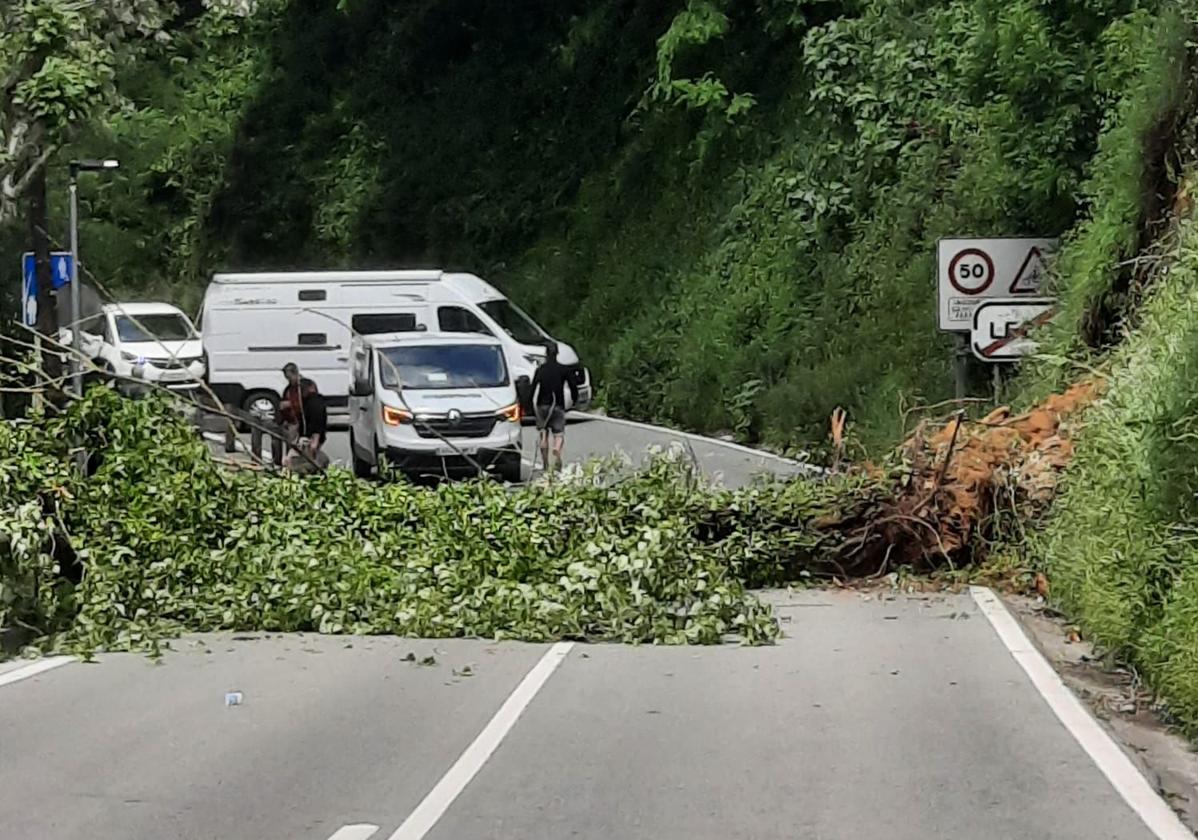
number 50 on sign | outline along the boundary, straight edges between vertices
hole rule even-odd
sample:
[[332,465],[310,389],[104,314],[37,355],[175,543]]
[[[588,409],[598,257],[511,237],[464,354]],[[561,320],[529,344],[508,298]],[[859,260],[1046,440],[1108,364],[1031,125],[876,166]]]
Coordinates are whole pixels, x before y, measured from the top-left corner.
[[939,329],[946,331],[969,332],[972,326],[974,311],[987,300],[1027,297],[1034,298],[1040,295],[1046,260],[1057,248],[1058,240],[1045,238],[990,238],[986,239],[943,239],[938,242],[938,265]]

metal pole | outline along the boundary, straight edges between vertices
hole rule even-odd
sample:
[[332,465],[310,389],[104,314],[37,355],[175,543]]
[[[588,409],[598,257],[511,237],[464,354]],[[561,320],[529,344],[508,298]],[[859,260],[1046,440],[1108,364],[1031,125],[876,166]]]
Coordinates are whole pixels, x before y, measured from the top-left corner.
[[79,280],[79,271],[80,265],[78,235],[78,190],[77,186],[78,166],[71,165],[69,188],[70,196],[70,249],[72,260],[70,285],[72,344],[74,351],[70,360],[73,392],[76,397],[83,397],[83,383],[81,361],[82,348],[81,321],[81,296]]
[[957,400],[964,400],[967,395],[967,366],[969,354],[968,338],[960,333],[955,333],[954,362],[955,396]]

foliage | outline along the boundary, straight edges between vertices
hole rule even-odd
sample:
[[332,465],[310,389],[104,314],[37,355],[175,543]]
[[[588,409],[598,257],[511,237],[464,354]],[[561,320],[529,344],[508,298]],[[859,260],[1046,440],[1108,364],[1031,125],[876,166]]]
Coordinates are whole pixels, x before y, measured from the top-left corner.
[[[405,484],[371,485],[338,470],[315,479],[281,479],[219,467],[189,425],[156,400],[126,401],[99,387],[61,417],[0,425],[0,493],[9,512],[0,546],[2,620],[20,619],[72,650],[151,647],[174,632],[224,629],[497,637],[536,640],[557,638],[711,644],[734,634],[750,645],[770,642],[778,632],[770,610],[746,593],[746,585],[776,584],[821,550],[825,539],[809,523],[836,510],[833,486],[807,482],[757,486],[735,493],[703,485],[679,457],[662,456],[632,476],[593,467],[563,481],[517,490],[479,481],[424,489]],[[77,586],[63,581],[64,561],[51,559],[51,522],[67,535],[83,574]],[[82,481],[66,465],[71,440],[78,440],[97,456],[92,476]]]
[[1166,133],[1189,26],[1178,5],[1157,0],[1089,0],[1067,4],[1020,0],[753,0],[467,2],[428,0],[401,8],[381,1],[269,0],[247,21],[215,7],[171,26],[171,45],[156,47],[114,80],[130,106],[90,127],[81,150],[129,160],[121,180],[87,186],[84,235],[90,268],[121,293],[197,303],[204,277],[219,267],[438,265],[479,271],[515,296],[554,332],[581,346],[611,410],[702,430],[736,429],[747,440],[808,448],[822,437],[830,409],[845,406],[859,438],[873,450],[890,446],[901,433],[901,408],[950,396],[949,343],[934,327],[934,244],[947,234],[1069,234],[1059,281],[1068,304],[1053,355],[1075,353],[1093,322],[1109,321],[1124,275],[1110,267],[1134,249],[1160,151],[1150,138]]
[[1198,516],[1198,426],[1198,390],[1198,235],[1193,220],[1184,222],[1179,258],[1171,265],[1167,282],[1156,285],[1139,314],[1140,328],[1111,356],[1108,393],[1088,414],[1061,494],[1045,527],[1031,538],[1030,551],[1046,565],[1054,597],[1079,621],[1090,638],[1130,660],[1169,703],[1173,713],[1193,732],[1198,732],[1198,639],[1193,635],[1198,608],[1198,540],[1193,524]]
[[84,4],[67,0],[17,0],[0,6],[0,23],[5,34],[0,41],[0,223],[14,218],[17,201],[54,150],[86,124],[87,120],[115,104],[118,98],[115,83],[117,65],[130,57],[135,40],[162,31],[168,5],[157,0],[106,0]]

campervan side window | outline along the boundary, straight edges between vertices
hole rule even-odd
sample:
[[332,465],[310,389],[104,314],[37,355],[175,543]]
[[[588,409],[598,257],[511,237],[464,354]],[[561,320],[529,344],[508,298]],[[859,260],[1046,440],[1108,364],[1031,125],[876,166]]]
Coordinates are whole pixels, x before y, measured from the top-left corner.
[[442,332],[459,333],[479,333],[487,335],[491,335],[490,331],[480,319],[472,312],[464,308],[455,306],[443,306],[438,309],[438,317],[439,327]]
[[301,301],[323,301],[327,299],[327,291],[320,289],[310,289],[308,290],[300,290],[298,293],[298,299]]
[[386,313],[356,314],[351,318],[351,328],[355,334],[364,335],[373,335],[402,332],[418,331],[416,315],[410,312]]
[[300,333],[297,338],[297,344],[300,346],[324,346],[328,344],[327,334],[319,333]]

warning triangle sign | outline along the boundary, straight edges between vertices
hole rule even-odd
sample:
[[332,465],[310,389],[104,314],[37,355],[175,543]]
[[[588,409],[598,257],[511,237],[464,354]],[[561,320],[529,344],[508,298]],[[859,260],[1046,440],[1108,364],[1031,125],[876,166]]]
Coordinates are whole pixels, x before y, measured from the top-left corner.
[[1011,294],[1039,294],[1041,279],[1045,269],[1042,253],[1038,248],[1033,246],[1022,264],[1011,285],[1009,290]]

